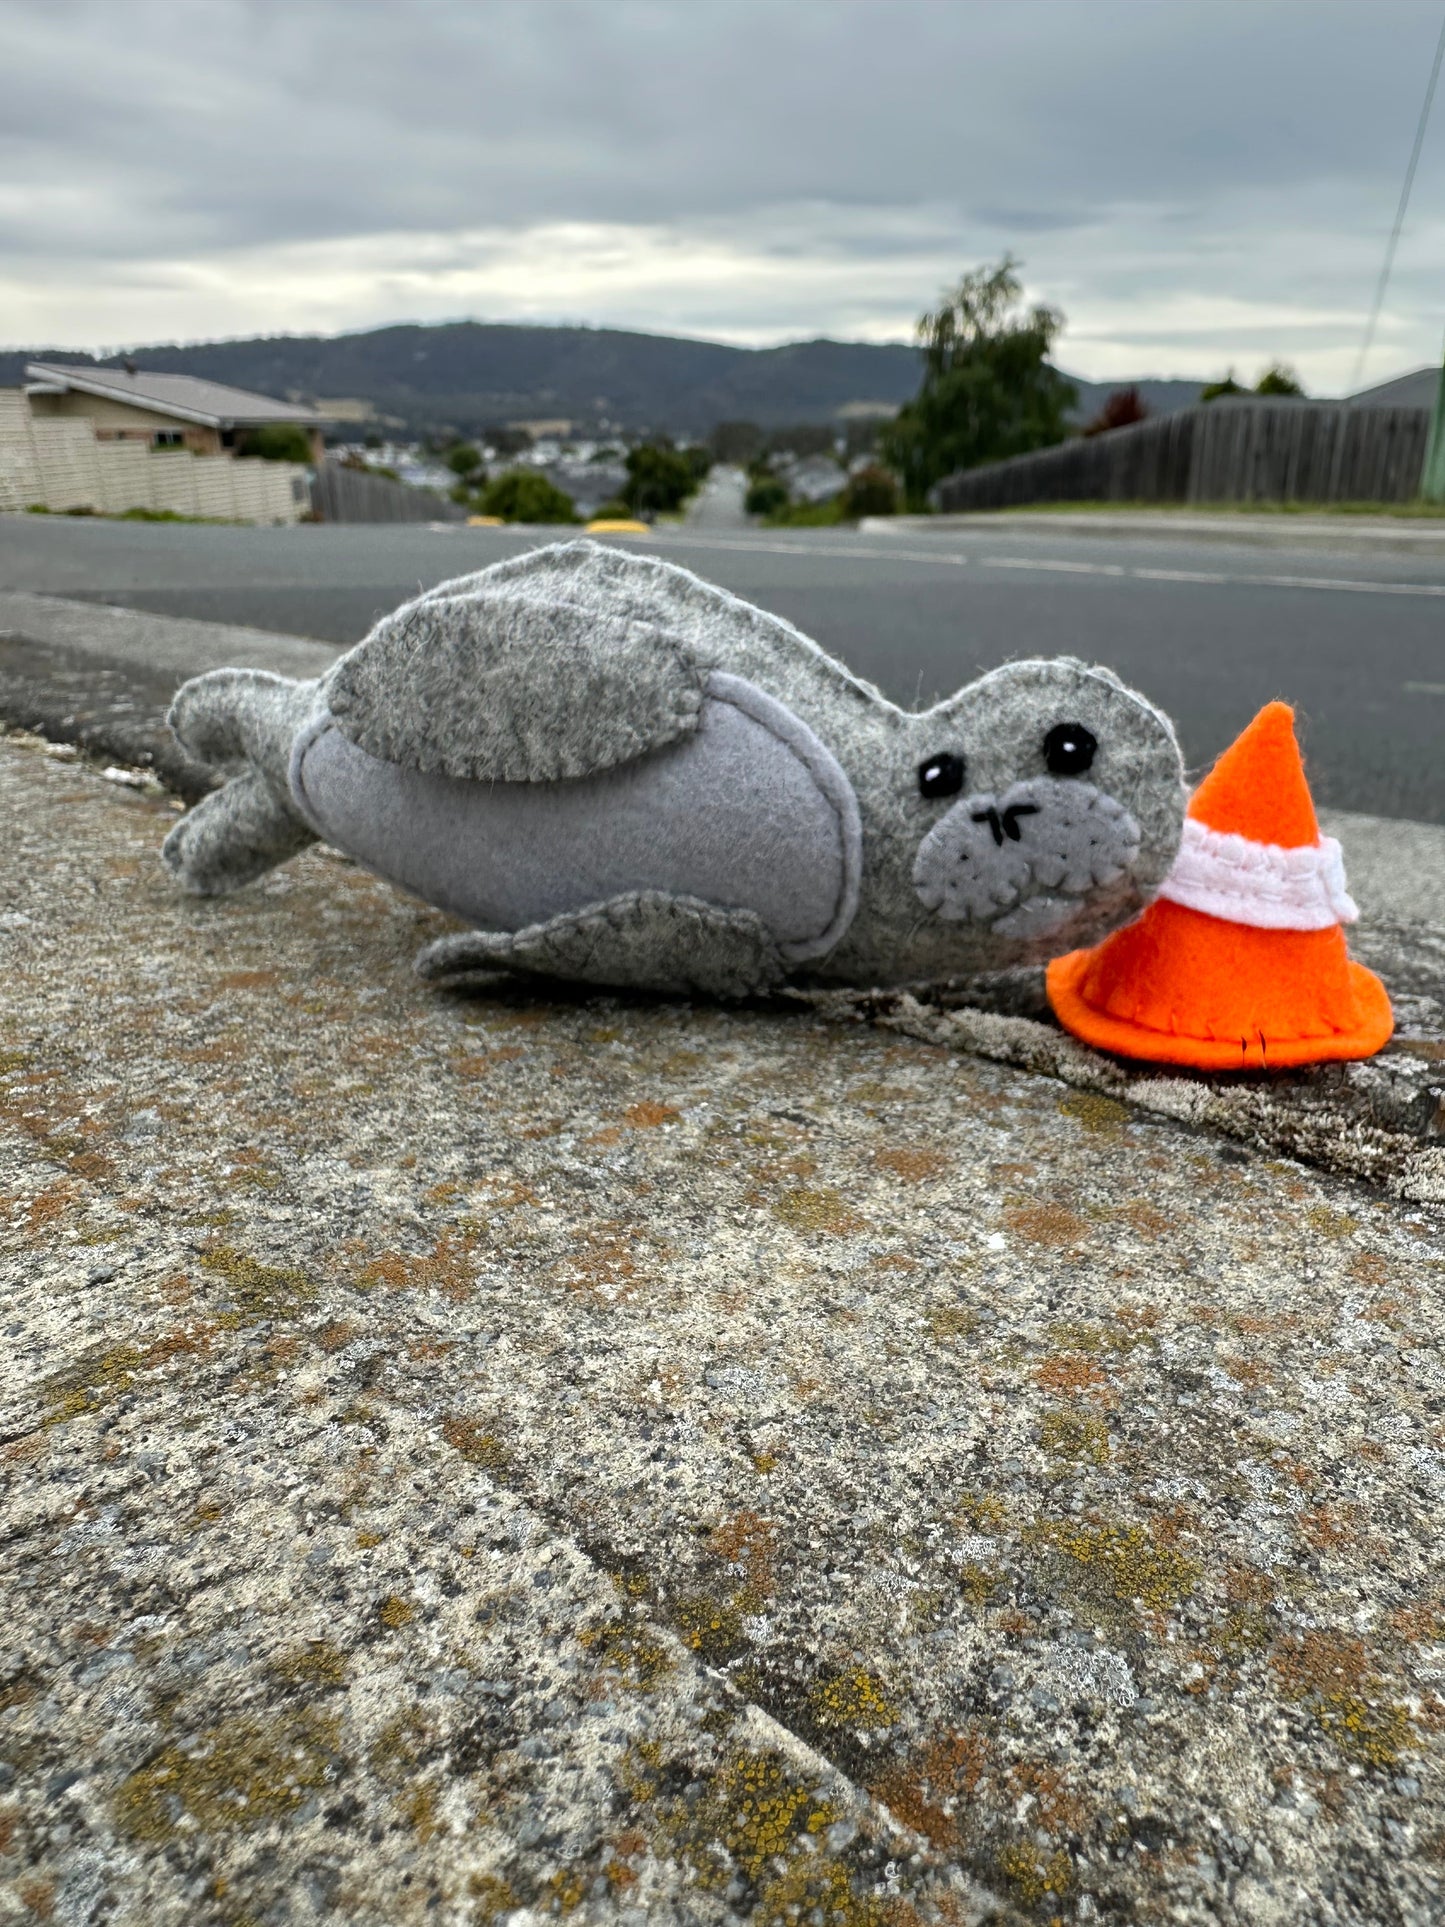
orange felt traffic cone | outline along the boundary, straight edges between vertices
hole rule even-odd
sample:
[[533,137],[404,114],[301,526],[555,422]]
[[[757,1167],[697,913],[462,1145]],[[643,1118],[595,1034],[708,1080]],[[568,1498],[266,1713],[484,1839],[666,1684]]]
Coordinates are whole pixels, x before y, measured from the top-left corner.
[[1359,915],[1347,893],[1339,844],[1320,835],[1288,705],[1268,704],[1216,764],[1191,800],[1179,855],[1157,898],[1140,919],[1095,947],[1058,958],[1047,969],[1048,994],[1064,1027],[1092,1045],[1119,1055],[1213,1070],[1271,1068],[1371,1056],[1387,1042],[1394,1025],[1387,993],[1376,975],[1348,958],[1342,925]]

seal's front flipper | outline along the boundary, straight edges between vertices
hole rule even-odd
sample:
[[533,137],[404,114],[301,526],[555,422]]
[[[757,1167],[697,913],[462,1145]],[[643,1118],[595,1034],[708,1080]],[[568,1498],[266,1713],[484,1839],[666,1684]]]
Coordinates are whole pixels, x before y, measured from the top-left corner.
[[507,971],[565,978],[604,985],[737,998],[764,992],[780,982],[785,970],[775,941],[762,920],[750,911],[723,909],[700,900],[640,891],[513,932],[466,931],[437,941],[418,954],[416,970],[429,981],[453,985]]
[[208,796],[173,828],[162,846],[162,858],[172,875],[186,890],[199,895],[222,895],[249,883],[317,840],[316,835],[294,810],[283,803],[260,770],[248,770]]

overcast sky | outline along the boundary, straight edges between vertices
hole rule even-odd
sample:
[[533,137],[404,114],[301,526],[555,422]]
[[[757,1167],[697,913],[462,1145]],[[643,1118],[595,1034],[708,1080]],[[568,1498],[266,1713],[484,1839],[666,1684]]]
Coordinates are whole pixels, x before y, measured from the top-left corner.
[[[93,347],[462,318],[588,321],[757,344],[813,336],[902,340],[944,281],[1011,248],[1022,259],[1029,293],[1065,311],[1062,365],[1085,376],[1255,374],[1273,356],[1295,364],[1314,393],[1348,385],[1414,131],[1445,0],[406,0],[0,0],[0,342]],[[1445,88],[1441,92],[1367,381],[1437,359],[1445,324]]]

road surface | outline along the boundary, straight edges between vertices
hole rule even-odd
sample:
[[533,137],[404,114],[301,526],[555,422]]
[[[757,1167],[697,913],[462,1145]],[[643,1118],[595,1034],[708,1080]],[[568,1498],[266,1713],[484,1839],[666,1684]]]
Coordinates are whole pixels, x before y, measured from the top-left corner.
[[[1318,800],[1345,809],[1445,824],[1445,556],[1349,552],[1347,529],[1338,550],[1238,547],[1171,536],[1117,535],[1005,527],[886,532],[675,529],[617,541],[682,564],[789,618],[904,705],[924,704],[1012,656],[1071,653],[1112,666],[1175,717],[1191,767],[1207,765],[1264,701],[1279,695],[1297,704]],[[547,539],[545,532],[416,526],[232,528],[0,517],[0,586],[350,642],[405,597]]]

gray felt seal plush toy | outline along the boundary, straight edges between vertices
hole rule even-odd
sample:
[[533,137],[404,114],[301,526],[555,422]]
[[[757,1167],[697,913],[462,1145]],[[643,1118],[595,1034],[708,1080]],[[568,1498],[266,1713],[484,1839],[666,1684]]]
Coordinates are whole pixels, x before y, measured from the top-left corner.
[[417,959],[422,976],[443,982],[512,969],[603,984],[740,996],[790,980],[879,986],[955,977],[1042,959],[1093,942],[1143,909],[1167,874],[1180,842],[1185,798],[1180,754],[1168,719],[1109,672],[1068,659],[1009,663],[922,714],[901,711],[788,624],[668,564],[581,540],[532,552],[438,587],[395,611],[313,683],[233,669],[200,676],[178,691],[169,719],[179,742],[201,761],[241,769],[174,827],[163,858],[184,887],[206,895],[233,890],[321,838],[471,928],[433,943]]

